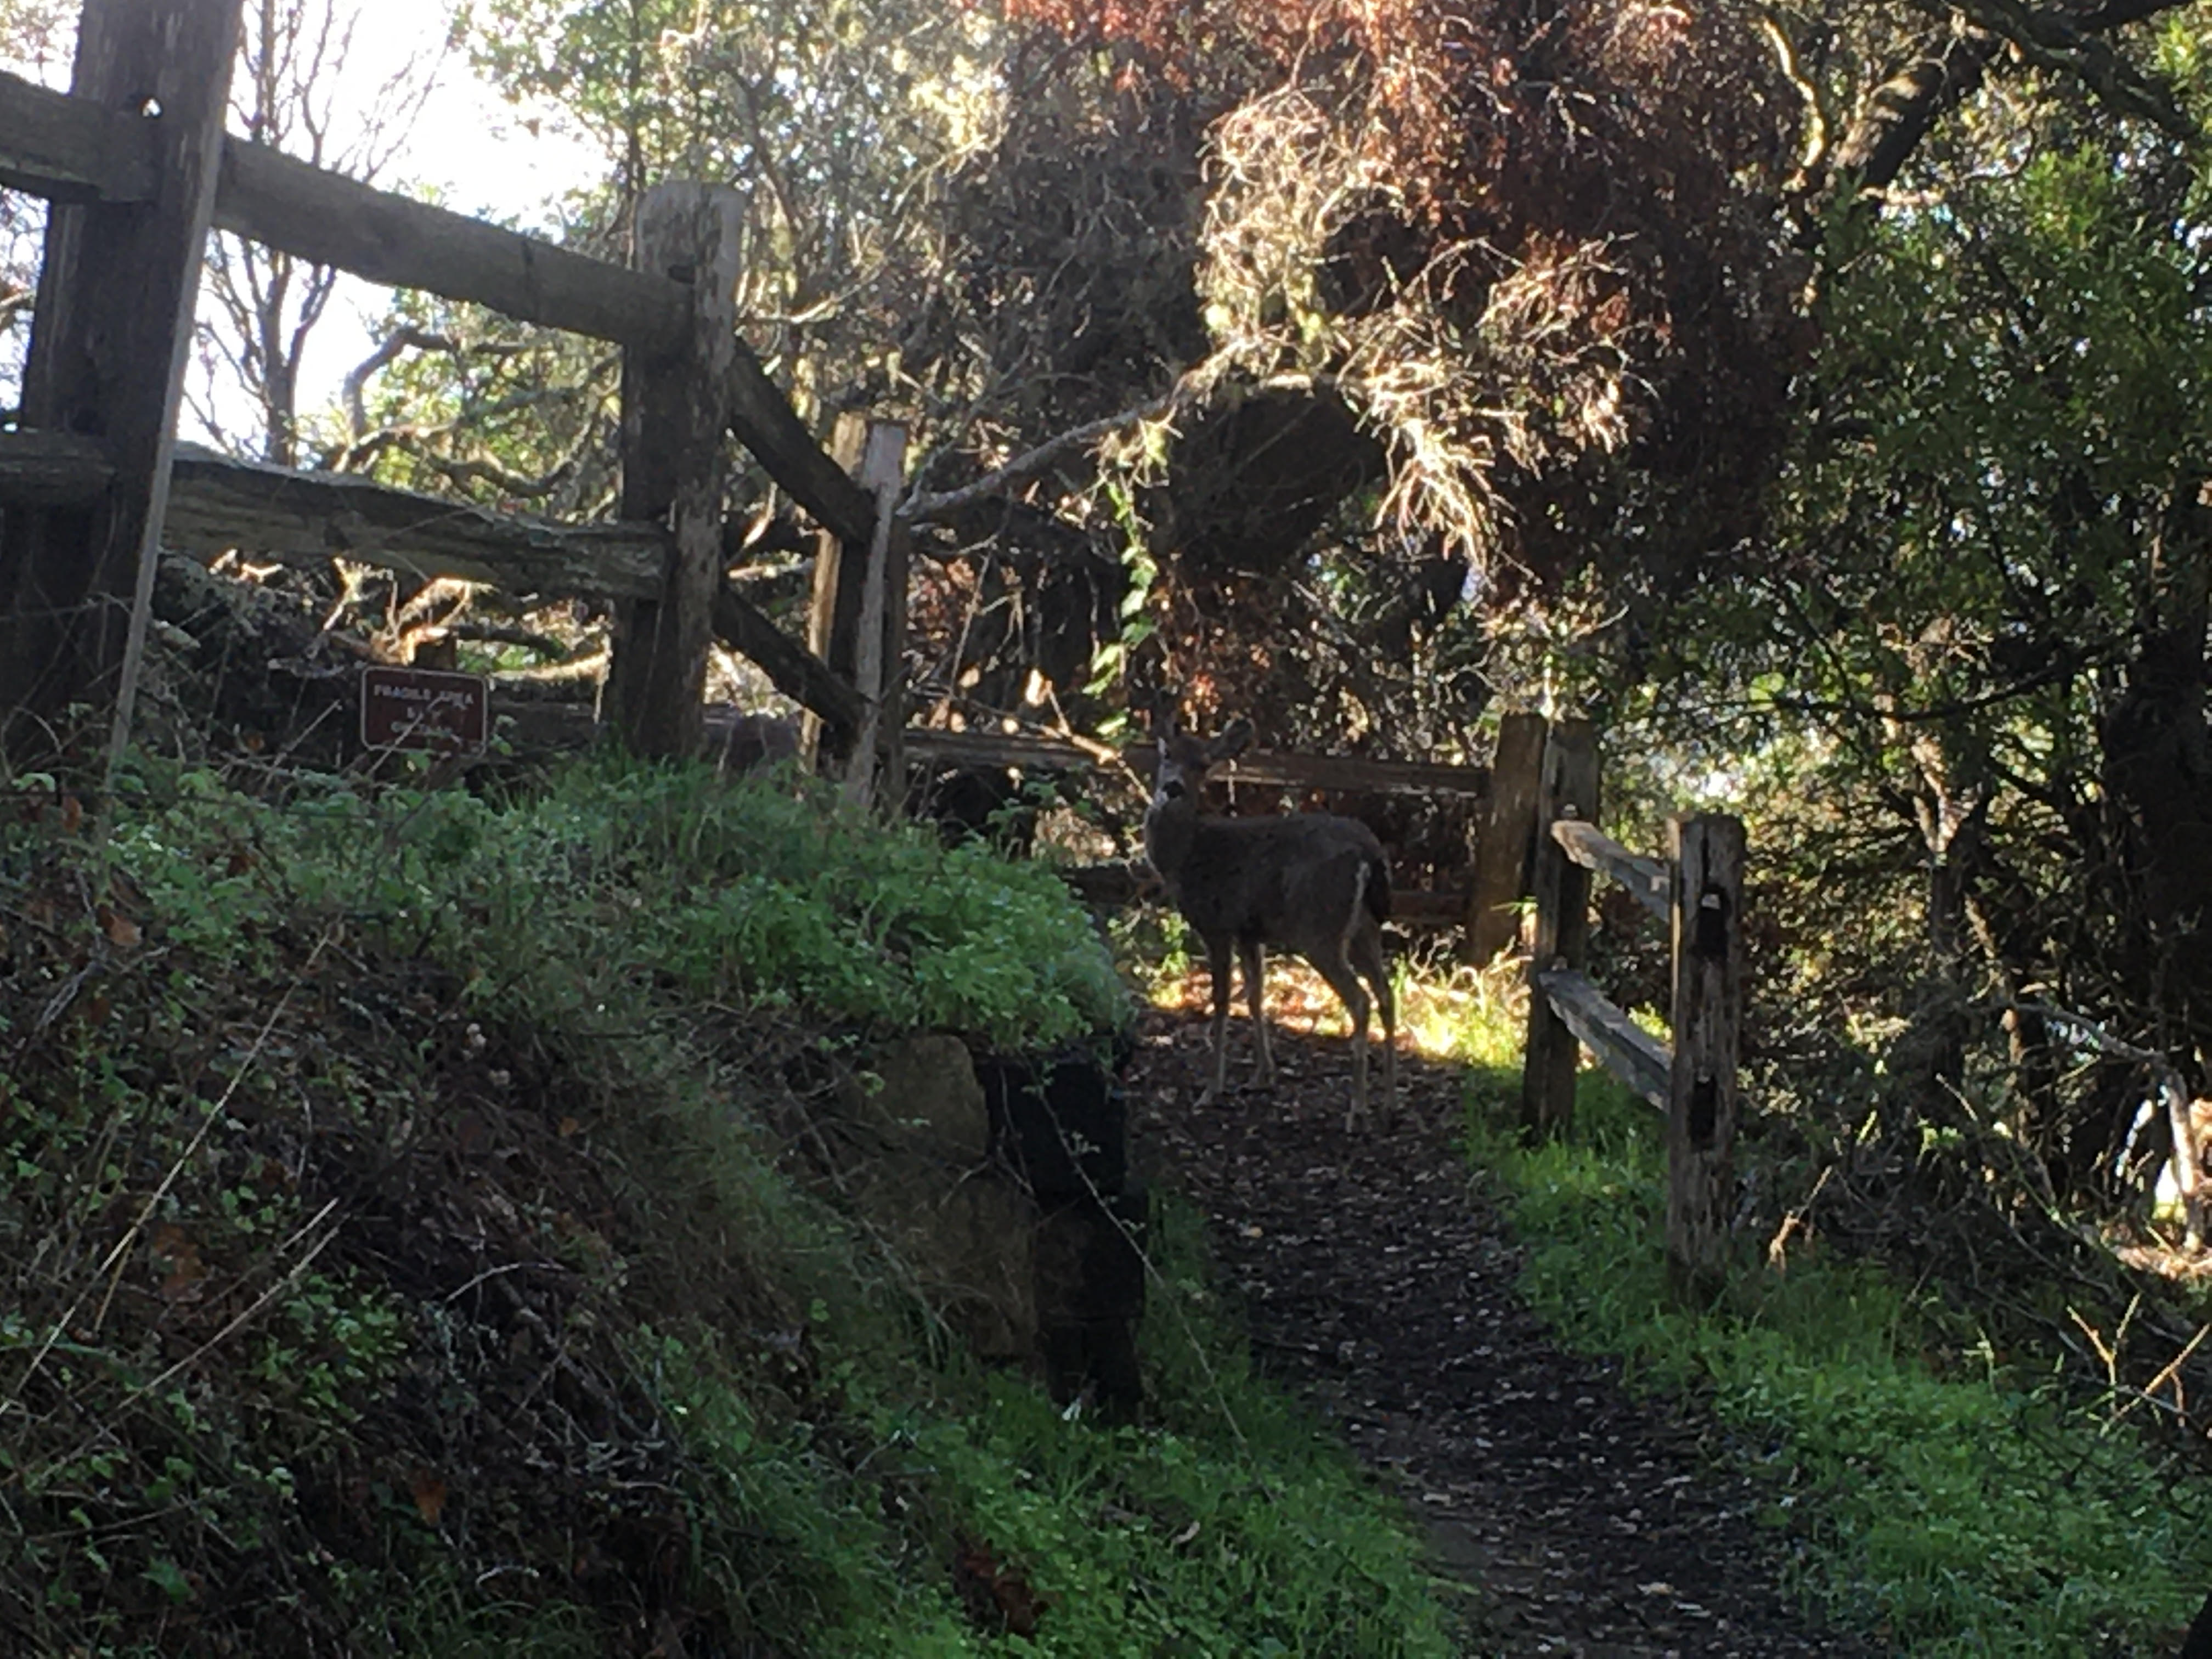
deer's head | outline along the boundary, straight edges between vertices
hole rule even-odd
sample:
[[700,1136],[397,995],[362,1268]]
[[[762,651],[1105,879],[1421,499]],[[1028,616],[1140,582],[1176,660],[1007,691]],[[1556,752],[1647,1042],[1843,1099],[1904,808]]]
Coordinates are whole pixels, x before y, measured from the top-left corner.
[[1159,752],[1153,797],[1155,809],[1186,799],[1194,805],[1200,799],[1205,778],[1212,768],[1245,750],[1254,733],[1249,720],[1238,719],[1211,740],[1180,730],[1172,703],[1164,710],[1157,733]]

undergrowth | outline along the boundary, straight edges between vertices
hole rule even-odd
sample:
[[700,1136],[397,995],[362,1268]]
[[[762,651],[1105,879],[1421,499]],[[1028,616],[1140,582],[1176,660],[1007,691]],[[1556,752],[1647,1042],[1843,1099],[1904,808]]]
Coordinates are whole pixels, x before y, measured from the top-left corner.
[[1493,1070],[1478,1074],[1470,1119],[1472,1156],[1499,1191],[1528,1254],[1524,1289],[1565,1339],[1587,1350],[1620,1356],[1649,1384],[1704,1396],[1773,1493],[1772,1520],[1800,1535],[1800,1591],[1899,1652],[1919,1656],[2136,1656],[2168,1651],[2212,1578],[2212,1492],[2159,1470],[2120,1400],[2087,1403],[2017,1355],[2004,1362],[1956,1310],[1902,1286],[1873,1267],[1800,1250],[1782,1273],[1746,1259],[1718,1306],[1687,1310],[1668,1293],[1663,1252],[1665,1159],[1660,1115],[1601,1073],[1582,1079],[1574,1134],[1561,1143],[1526,1149],[1513,1124],[1513,1079]]
[[1109,1425],[969,1360],[866,1217],[785,1172],[808,1088],[854,1072],[868,1040],[935,1029],[1003,1050],[1101,1040],[1126,1016],[1126,995],[1087,921],[1050,875],[872,823],[784,777],[727,787],[703,772],[580,764],[511,801],[290,777],[275,799],[145,763],[103,843],[74,800],[26,779],[0,812],[0,1641],[8,1651],[164,1656],[222,1652],[965,1654],[1443,1654],[1450,1648],[1402,1521],[1247,1370],[1205,1294],[1182,1221],[1160,1228],[1145,1418]]

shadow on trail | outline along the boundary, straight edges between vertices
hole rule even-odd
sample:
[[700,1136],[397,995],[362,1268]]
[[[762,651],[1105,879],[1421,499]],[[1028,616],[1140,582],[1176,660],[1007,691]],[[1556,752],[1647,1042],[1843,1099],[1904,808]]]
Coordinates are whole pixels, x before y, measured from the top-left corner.
[[[1688,1408],[1627,1394],[1610,1362],[1566,1352],[1515,1291],[1519,1262],[1501,1218],[1473,1187],[1460,1144],[1464,1071],[1407,1059],[1395,1122],[1349,1136],[1342,1121],[1351,1087],[1347,1043],[1275,1030],[1282,1084],[1274,1092],[1237,1091],[1205,1109],[1194,1105],[1208,1068],[1206,1021],[1152,1012],[1131,1073],[1139,1159],[1203,1210],[1228,1291],[1241,1298],[1258,1360],[1339,1427],[1364,1461],[1396,1484],[1430,1530],[1443,1571],[1479,1588],[1474,1654],[1626,1659],[1871,1654],[1861,1641],[1815,1627],[1784,1588],[1794,1541],[1759,1522],[1761,1493],[1719,1464],[1724,1431]],[[1249,1032],[1231,1024],[1231,1083],[1249,1074]]]

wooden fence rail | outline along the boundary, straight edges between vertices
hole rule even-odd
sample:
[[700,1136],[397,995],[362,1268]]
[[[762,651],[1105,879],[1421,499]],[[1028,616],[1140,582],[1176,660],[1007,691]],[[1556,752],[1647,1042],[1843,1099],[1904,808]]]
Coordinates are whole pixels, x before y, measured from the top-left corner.
[[[1248,750],[1211,774],[1235,784],[1380,793],[1405,793],[1485,799],[1491,789],[1492,769],[1484,766],[1398,761],[1263,750]],[[1139,778],[1149,781],[1157,766],[1157,746],[1149,740],[1119,746],[1083,745],[1042,735],[917,728],[906,734],[909,750],[918,759],[967,766],[1016,766],[1041,770],[1077,771],[1107,765],[1124,765]]]
[[[1546,747],[1540,819],[1547,828],[1536,849],[1533,889],[1537,906],[1522,1109],[1524,1130],[1534,1135],[1556,1135],[1571,1121],[1579,1048],[1585,1047],[1638,1095],[1666,1112],[1669,1170],[1667,1240],[1670,1271],[1683,1289],[1698,1291],[1724,1275],[1732,1200],[1732,1151],[1739,1114],[1738,1053],[1743,990],[1741,902],[1746,836],[1740,819],[1719,814],[1672,818],[1667,860],[1634,854],[1595,829],[1599,775],[1594,733],[1586,721],[1562,720],[1551,728]],[[1670,1013],[1671,1048],[1640,1028],[1583,974],[1587,943],[1589,873],[1601,872],[1626,886],[1645,908],[1669,923],[1674,965]]]
[[[711,260],[664,251],[629,269],[375,188],[222,133],[220,123],[240,27],[240,0],[84,0],[72,90],[58,93],[0,72],[0,183],[53,201],[18,431],[0,435],[0,501],[9,510],[0,551],[0,725],[30,732],[71,702],[114,697],[124,725],[157,538],[193,552],[236,545],[285,561],[350,556],[422,576],[451,575],[524,594],[615,597],[630,623],[617,676],[626,738],[653,753],[681,749],[697,717],[677,689],[697,681],[706,640],[715,634],[765,667],[776,685],[842,733],[869,722],[872,701],[728,587],[709,549],[704,444],[732,433],[787,492],[842,541],[867,548],[877,530],[878,493],[854,478],[817,444],[726,317],[726,284]],[[335,477],[252,467],[192,453],[172,469],[175,414],[203,246],[210,230],[226,230],[320,264],[623,345],[626,433],[683,431],[684,480],[665,476],[670,442],[651,438],[626,454],[625,523],[563,526],[483,511]],[[643,465],[657,481],[641,489],[626,476]],[[699,411],[713,404],[712,434],[699,432]]]
[[[658,186],[641,209],[638,265],[620,266],[359,182],[221,131],[242,0],[82,0],[78,64],[68,94],[0,72],[0,182],[53,202],[20,429],[0,434],[0,741],[19,711],[32,732],[71,702],[100,700],[127,679],[145,623],[156,543],[207,557],[230,549],[301,565],[345,556],[423,580],[453,577],[520,596],[612,598],[620,617],[606,702],[623,740],[642,753],[679,753],[695,745],[705,641],[715,636],[751,659],[814,719],[823,756],[855,788],[898,789],[904,745],[922,759],[955,755],[962,736],[903,730],[906,527],[900,519],[902,434],[854,417],[834,453],[816,441],[734,329],[724,195],[683,183]],[[175,413],[200,259],[210,232],[226,231],[320,264],[617,343],[623,349],[622,519],[617,523],[564,524],[392,489],[360,477],[258,465],[174,443]],[[822,527],[812,637],[802,644],[732,588],[721,573],[718,444],[727,431]],[[1490,769],[1254,754],[1231,771],[1244,783],[1483,796]],[[1501,751],[1510,800],[1483,831],[1492,845],[1525,839],[1541,731],[1512,716]],[[1507,873],[1461,894],[1408,894],[1407,913],[1509,927],[1520,888],[1520,859]],[[968,735],[984,764],[1033,763]],[[955,492],[904,509],[925,515],[960,498]]]

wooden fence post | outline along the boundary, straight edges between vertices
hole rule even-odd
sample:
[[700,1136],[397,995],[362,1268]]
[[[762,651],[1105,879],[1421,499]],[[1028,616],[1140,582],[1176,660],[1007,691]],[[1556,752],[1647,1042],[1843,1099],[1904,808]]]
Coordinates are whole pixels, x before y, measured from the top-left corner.
[[[903,707],[899,685],[904,641],[905,538],[893,519],[904,477],[907,428],[897,422],[869,421],[858,478],[875,503],[875,521],[861,574],[861,596],[854,647],[854,682],[866,708],[847,765],[846,789],[848,798],[865,804],[875,793],[886,734],[903,726]],[[884,790],[894,799],[903,796],[903,777],[891,778],[884,767]]]
[[1517,936],[1521,919],[1516,905],[1527,890],[1530,856],[1535,836],[1547,726],[1544,715],[1515,712],[1502,719],[1492,775],[1491,791],[1475,850],[1465,921],[1467,959],[1477,966],[1487,965]]
[[704,678],[716,599],[722,586],[721,522],[728,400],[736,350],[735,287],[738,271],[741,197],[726,188],[682,180],[648,190],[639,206],[636,264],[648,271],[687,279],[691,286],[691,329],[672,351],[626,346],[623,362],[623,518],[667,523],[672,541],[661,596],[622,605],[605,694],[613,724],[632,753],[664,757],[696,754],[702,738]]
[[1584,963],[1589,931],[1590,873],[1572,862],[1549,832],[1554,819],[1574,816],[1595,823],[1599,808],[1599,765],[1594,727],[1588,720],[1569,719],[1553,724],[1545,749],[1532,885],[1536,908],[1535,935],[1529,975],[1529,1021],[1524,1057],[1522,1116],[1523,1134],[1546,1139],[1565,1132],[1571,1120],[1579,1048],[1578,1039],[1553,1008],[1536,976],[1557,966],[1578,970]]
[[[868,549],[843,539],[826,527],[817,534],[807,637],[808,647],[837,678],[850,684],[855,677],[864,584],[860,576]],[[848,731],[834,726],[810,711],[802,719],[801,755],[817,772],[827,775],[840,772],[857,738],[857,727]],[[837,416],[828,453],[848,477],[858,471],[866,447],[867,421],[860,414],[848,411]]]
[[114,470],[109,489],[89,503],[9,507],[0,550],[0,745],[42,744],[71,703],[113,696],[117,744],[127,738],[131,690],[149,612],[183,372],[221,160],[228,92],[238,46],[242,0],[83,0],[71,93],[147,122],[153,129],[154,200],[57,204],[51,210],[18,423],[100,440]]
[[1674,858],[1672,1030],[1674,1047],[1667,1133],[1669,1172],[1667,1234],[1670,1275],[1684,1294],[1698,1295],[1723,1279],[1732,1202],[1732,1149],[1740,1110],[1737,1066],[1743,990],[1743,960],[1741,901],[1746,853],[1745,829],[1740,819],[1724,814],[1670,820],[1671,852]]
[[889,527],[882,573],[885,606],[883,636],[885,660],[881,685],[880,796],[892,811],[903,811],[908,779],[904,734],[909,713],[906,652],[908,630],[911,543],[909,526],[892,517],[905,483],[904,464],[908,431],[901,427],[896,476],[886,483],[892,495],[878,498]]

